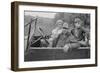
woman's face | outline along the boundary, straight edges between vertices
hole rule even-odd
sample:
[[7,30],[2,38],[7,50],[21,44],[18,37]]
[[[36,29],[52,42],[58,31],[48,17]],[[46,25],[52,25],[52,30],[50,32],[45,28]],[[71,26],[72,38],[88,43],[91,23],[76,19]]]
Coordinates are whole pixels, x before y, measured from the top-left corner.
[[75,18],[74,23],[74,24],[76,28],[80,28],[83,22],[82,21],[80,18]]

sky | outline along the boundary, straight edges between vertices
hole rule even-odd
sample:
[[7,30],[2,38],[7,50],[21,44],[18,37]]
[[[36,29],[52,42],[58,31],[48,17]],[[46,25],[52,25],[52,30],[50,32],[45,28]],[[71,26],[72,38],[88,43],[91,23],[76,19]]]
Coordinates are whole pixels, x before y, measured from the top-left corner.
[[34,11],[36,12],[32,11],[25,11],[25,15],[36,16],[48,18],[54,18],[56,13],[52,12],[38,12]]

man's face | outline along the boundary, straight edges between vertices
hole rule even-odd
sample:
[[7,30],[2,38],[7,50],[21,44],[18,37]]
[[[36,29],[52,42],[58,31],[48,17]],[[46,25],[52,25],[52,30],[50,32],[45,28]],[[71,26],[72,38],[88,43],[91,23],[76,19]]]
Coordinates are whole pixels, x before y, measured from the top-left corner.
[[62,20],[59,20],[55,23],[59,26],[57,27],[63,27],[63,21]]
[[74,24],[76,28],[80,28],[83,23],[83,21],[79,18],[75,18],[74,23]]

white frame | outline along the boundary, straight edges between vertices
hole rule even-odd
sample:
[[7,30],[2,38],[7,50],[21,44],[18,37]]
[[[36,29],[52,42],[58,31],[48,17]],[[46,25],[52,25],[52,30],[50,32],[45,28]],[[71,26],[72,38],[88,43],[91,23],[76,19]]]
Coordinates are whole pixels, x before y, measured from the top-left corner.
[[[19,8],[19,26],[20,24],[19,28],[19,32],[20,30],[19,35],[19,68],[35,67],[44,67],[53,66],[57,66],[66,65],[64,64],[69,65],[74,65],[89,64],[95,64],[95,44],[94,46],[95,42],[95,38],[94,40],[95,36],[95,30],[94,32],[95,28],[95,24],[94,26],[95,22],[95,10],[87,9],[73,8],[69,8],[65,7],[67,8],[52,7],[37,6],[28,6],[20,5]],[[24,33],[23,35],[24,29],[24,19],[23,21],[24,17],[24,10],[31,11],[31,10],[34,11],[49,11],[60,12],[64,12],[79,13],[90,13],[91,17],[91,33],[90,31],[91,35],[91,48],[90,52],[91,50],[91,54],[90,57],[91,55],[90,59],[83,59],[81,60],[82,59],[75,60],[77,59],[73,60],[63,60],[49,61],[36,61],[34,62],[35,61],[31,62],[27,61],[29,62],[24,62]]]

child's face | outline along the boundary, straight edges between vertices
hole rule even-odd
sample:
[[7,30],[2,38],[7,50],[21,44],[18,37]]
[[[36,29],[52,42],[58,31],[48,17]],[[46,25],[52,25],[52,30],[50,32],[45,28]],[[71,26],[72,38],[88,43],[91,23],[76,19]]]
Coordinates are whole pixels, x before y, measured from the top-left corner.
[[76,28],[80,28],[82,24],[82,20],[79,18],[75,18],[74,23],[74,24]]
[[62,20],[59,20],[55,23],[59,26],[57,27],[63,27],[63,21]]

